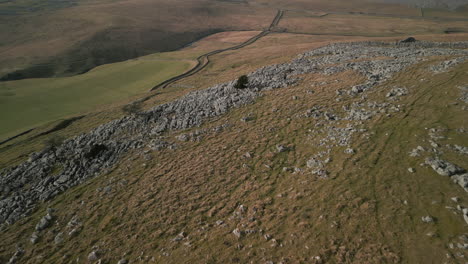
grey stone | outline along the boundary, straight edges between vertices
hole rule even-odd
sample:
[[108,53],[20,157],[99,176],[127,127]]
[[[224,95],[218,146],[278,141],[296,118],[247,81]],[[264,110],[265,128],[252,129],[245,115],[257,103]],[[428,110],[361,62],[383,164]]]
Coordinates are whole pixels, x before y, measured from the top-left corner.
[[459,152],[461,154],[468,155],[468,147],[466,147],[458,145],[454,145],[454,147],[453,147],[455,151]]
[[465,174],[461,174],[453,175],[451,178],[454,182],[455,183],[462,187],[464,190],[468,192],[468,173],[463,173]]
[[279,153],[288,151],[289,149],[288,147],[281,145],[277,145],[276,148]]
[[468,208],[464,208],[462,209],[463,217],[463,218],[468,225]]
[[53,216],[48,213],[43,217],[42,217],[38,223],[35,228],[36,231],[41,231],[45,229],[51,225],[51,221],[53,220]]
[[98,260],[99,259],[99,255],[97,251],[93,251],[89,253],[88,256],[88,261],[93,262]]
[[184,232],[180,232],[174,239],[173,237],[173,241],[176,242],[180,241],[186,238],[187,234]]
[[432,167],[437,173],[443,176],[450,176],[461,173],[465,172],[466,170],[456,165],[438,158],[426,158],[425,163]]
[[117,264],[128,264],[128,260],[126,259],[122,259],[118,261]]
[[241,238],[242,234],[242,231],[238,228],[234,229],[232,232],[238,239]]
[[315,158],[313,158],[309,159],[306,163],[307,167],[313,169],[322,168],[324,167],[323,162]]
[[244,116],[246,117],[242,117],[241,120],[243,122],[248,122],[253,120],[254,119],[250,116]]
[[408,91],[406,88],[402,88],[396,87],[398,88],[392,88],[386,95],[387,98],[394,97],[400,97],[406,95],[407,95]]
[[30,241],[32,244],[36,244],[39,240],[40,238],[38,232],[33,232],[33,234],[31,236]]
[[410,156],[412,157],[416,157],[421,155],[419,154],[425,151],[425,150],[422,146],[418,146],[418,147],[414,149],[410,152]]
[[64,241],[64,236],[63,232],[60,232],[55,236],[54,241],[56,245],[62,244]]
[[7,263],[8,264],[13,264],[18,263],[19,259],[23,256],[25,251],[24,250],[21,246],[18,245],[15,252],[12,256]]
[[422,219],[423,222],[426,223],[433,223],[435,221],[433,217],[429,216],[423,216]]
[[344,153],[347,154],[354,154],[355,152],[355,150],[351,148],[346,148],[348,149],[345,149]]

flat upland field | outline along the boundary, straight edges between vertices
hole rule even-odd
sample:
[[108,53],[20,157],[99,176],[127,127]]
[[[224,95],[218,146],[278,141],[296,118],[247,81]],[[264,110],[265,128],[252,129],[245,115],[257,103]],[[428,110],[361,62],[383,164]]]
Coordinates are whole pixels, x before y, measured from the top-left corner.
[[380,36],[396,36],[420,34],[443,34],[447,29],[456,28],[463,32],[468,32],[468,21],[448,21],[430,20],[414,18],[402,18],[353,14],[329,14],[325,16],[319,17],[310,16],[307,12],[287,12],[279,24],[277,29],[289,32],[312,34],[337,35],[382,37]]

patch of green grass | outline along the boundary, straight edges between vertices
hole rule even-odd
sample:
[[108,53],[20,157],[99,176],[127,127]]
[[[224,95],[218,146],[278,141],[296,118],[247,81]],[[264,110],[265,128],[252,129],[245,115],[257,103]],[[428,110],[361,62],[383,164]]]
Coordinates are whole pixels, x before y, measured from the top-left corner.
[[101,66],[85,74],[71,77],[59,78],[30,79],[0,83],[0,119],[2,123],[0,130],[0,138],[5,138],[26,129],[68,116],[92,110],[96,107],[120,101],[145,92],[158,83],[185,71],[190,68],[192,62],[185,60],[168,60],[154,59],[153,55],[150,59],[142,58],[138,60],[132,60],[124,62]]

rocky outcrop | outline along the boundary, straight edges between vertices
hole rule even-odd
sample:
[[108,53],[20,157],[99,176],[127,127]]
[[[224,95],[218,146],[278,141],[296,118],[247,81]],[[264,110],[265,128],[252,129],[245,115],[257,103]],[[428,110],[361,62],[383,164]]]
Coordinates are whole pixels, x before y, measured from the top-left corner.
[[466,170],[456,165],[446,161],[436,158],[427,158],[425,162],[426,162],[427,165],[431,166],[433,170],[434,170],[439,174],[443,176],[452,176],[457,174],[464,173]]
[[[124,117],[102,125],[92,131],[67,140],[61,146],[48,148],[32,155],[29,160],[19,165],[0,172],[0,223],[11,224],[34,210],[36,203],[50,199],[72,187],[98,175],[118,162],[120,158],[131,150],[147,147],[158,150],[174,146],[169,142],[163,142],[160,136],[167,131],[184,129],[199,126],[207,119],[224,114],[232,108],[237,107],[253,102],[263,91],[290,86],[298,82],[300,74],[313,73],[332,74],[349,70],[354,70],[366,77],[366,81],[339,96],[358,96],[389,79],[393,74],[421,61],[427,56],[456,56],[465,58],[468,54],[468,42],[450,43],[438,43],[424,42],[402,43],[360,42],[329,45],[300,55],[293,62],[264,67],[248,75],[249,83],[245,89],[236,89],[233,81],[217,85],[207,89],[190,93],[179,99],[169,103],[157,106],[150,110],[136,115]],[[351,135],[359,130],[351,126],[343,128],[336,127],[327,132],[329,136],[321,144],[333,144],[349,147]],[[370,118],[385,107],[392,108],[387,104],[379,106],[380,110],[370,105],[367,110],[361,105],[351,106],[351,114],[344,118],[361,122]],[[326,118],[330,121],[340,120],[338,115],[316,109],[307,114]],[[404,95],[406,90],[390,90],[391,97]],[[443,64],[445,69],[455,64]]]
[[428,165],[435,171],[439,174],[443,176],[449,176],[453,182],[461,186],[464,190],[468,192],[468,174],[465,169],[458,166],[449,162],[442,160],[438,158],[427,158],[425,162]]

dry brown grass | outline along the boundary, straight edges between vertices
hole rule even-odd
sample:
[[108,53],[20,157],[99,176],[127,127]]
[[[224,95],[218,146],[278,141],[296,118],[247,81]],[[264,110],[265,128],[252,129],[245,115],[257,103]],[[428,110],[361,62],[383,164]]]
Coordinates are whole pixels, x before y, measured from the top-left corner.
[[[335,91],[362,82],[362,77],[350,71],[333,76],[309,75],[297,86],[268,92],[254,104],[233,111],[201,127],[208,129],[227,123],[232,126],[222,133],[209,133],[199,142],[178,142],[178,149],[150,153],[152,159],[146,161],[141,151],[133,153],[114,170],[60,196],[47,205],[58,209],[57,224],[45,233],[40,244],[33,246],[26,244],[25,263],[68,262],[79,258],[79,263],[85,263],[92,246],[99,246],[103,260],[114,262],[124,256],[133,261],[149,261],[154,257],[156,263],[260,263],[268,261],[294,263],[313,263],[313,256],[319,256],[328,263],[424,263],[445,261],[448,251],[445,246],[461,233],[466,231],[460,215],[454,215],[443,206],[450,205],[450,196],[466,197],[460,188],[426,168],[418,168],[416,160],[409,160],[406,153],[419,144],[427,132],[424,127],[443,124],[452,129],[468,125],[457,106],[447,108],[448,103],[458,97],[457,85],[467,83],[466,75],[459,74],[454,79],[450,73],[433,76],[425,70],[427,64],[409,69],[370,94],[369,100],[382,100],[389,86],[400,85],[410,88],[410,95],[401,102],[408,106],[392,118],[377,117],[367,126],[373,133],[369,139],[356,135],[353,146],[359,151],[350,157],[337,148],[332,154],[331,178],[320,180],[306,171],[299,173],[282,172],[283,167],[305,167],[305,161],[320,149],[315,142],[323,135],[313,133],[315,120],[299,117],[309,108],[318,105],[337,110],[351,101],[335,102]],[[2,256],[13,250],[12,241],[22,241],[28,238],[34,225],[42,214],[43,209],[24,222],[14,225],[5,235],[0,247],[4,249]],[[55,246],[52,240],[56,232],[63,231],[65,225],[75,213],[84,221],[84,228],[78,236],[70,239],[63,246]],[[427,214],[437,215],[437,224],[427,225],[421,224],[420,217]],[[231,232],[234,228],[256,231],[237,240]],[[294,151],[277,154],[274,149],[277,144],[294,145]],[[171,240],[183,230],[189,237],[178,243]],[[244,123],[239,119],[247,115],[253,116],[255,121]],[[99,188],[112,185],[111,193],[105,194]],[[410,166],[417,167],[417,173],[409,174],[406,170]],[[168,140],[175,141],[176,132],[167,134]],[[456,69],[463,73],[468,69],[466,64]],[[325,86],[310,86],[322,82],[332,83]],[[432,238],[425,236],[430,231],[438,235]],[[457,163],[467,167],[466,161],[458,159]],[[245,205],[245,213],[240,212],[239,205]],[[245,152],[251,152],[252,158],[245,158]],[[219,219],[225,222],[221,227],[216,224]],[[452,113],[452,118],[446,120],[447,113]],[[264,238],[265,234],[271,235],[270,241]],[[299,100],[291,100],[292,96],[298,96]]]
[[[439,125],[452,129],[467,125],[463,111],[451,104],[459,95],[456,86],[467,82],[468,63],[458,67],[455,72],[433,76],[426,69],[430,61],[399,74],[391,81],[370,94],[369,100],[383,99],[387,88],[396,85],[410,88],[410,95],[404,99],[405,109],[392,118],[378,117],[369,126],[375,133],[368,139],[358,136],[353,139],[358,154],[351,157],[343,155],[341,150],[334,151],[330,179],[318,179],[307,172],[294,174],[282,171],[283,167],[305,167],[305,161],[319,150],[315,141],[322,135],[309,132],[316,122],[312,119],[298,118],[299,114],[316,105],[338,109],[347,102],[335,102],[335,91],[362,82],[362,77],[352,72],[331,76],[309,75],[297,86],[268,92],[254,104],[235,110],[201,127],[208,129],[227,123],[233,126],[218,134],[209,133],[199,142],[178,142],[178,149],[150,153],[152,160],[146,160],[142,151],[133,152],[113,170],[65,193],[43,206],[29,218],[14,225],[1,236],[0,255],[3,259],[12,253],[16,242],[23,242],[27,251],[23,263],[64,263],[71,262],[86,263],[86,257],[93,246],[100,246],[104,261],[115,262],[124,256],[136,263],[138,258],[148,263],[154,256],[156,263],[256,263],[285,260],[289,263],[313,263],[312,257],[319,255],[329,263],[440,263],[446,260],[447,244],[466,231],[461,217],[446,209],[452,196],[465,197],[465,193],[458,187],[429,169],[417,166],[420,161],[407,159],[407,152],[419,144],[428,133],[424,128]],[[244,49],[214,56],[212,65],[199,74],[164,90],[156,91],[157,95],[146,103],[145,107],[172,100],[190,91],[235,78],[260,66],[289,60],[299,52],[338,41],[366,40],[358,38],[273,34]],[[60,132],[66,135],[76,134],[120,115],[120,104],[112,108],[103,109]],[[26,242],[47,206],[57,208],[58,223],[44,233],[41,244],[33,246]],[[83,220],[84,229],[76,238],[67,238],[65,245],[55,246],[52,239],[76,213]],[[468,39],[466,33],[448,37],[435,35],[415,36],[419,39],[451,41]],[[254,234],[246,235],[239,240],[231,233],[234,228],[257,230]],[[275,144],[292,144],[295,151],[279,154],[275,152]],[[435,215],[439,219],[435,225],[422,225],[420,217],[428,214]],[[190,238],[179,243],[171,240],[183,230]],[[467,161],[448,153],[451,159],[467,168]],[[244,124],[240,119],[249,114],[255,117],[254,121]],[[466,137],[451,135],[458,144],[466,144]],[[6,154],[12,159],[18,157],[19,149],[13,149]],[[105,195],[99,188],[111,185],[112,191]],[[246,212],[236,216],[241,204],[247,207]],[[408,174],[407,167],[417,167],[416,174]],[[320,82],[332,82],[327,86],[310,87]],[[168,140],[175,141],[176,132],[167,134]],[[265,239],[263,234],[269,234],[277,243]],[[226,225],[217,227],[216,220],[223,220]],[[437,235],[431,239],[425,235],[432,231]],[[245,152],[251,152],[253,158],[244,158]],[[291,100],[292,96],[298,96],[299,100]],[[229,39],[238,37],[222,36]],[[314,94],[307,93],[313,88]]]

